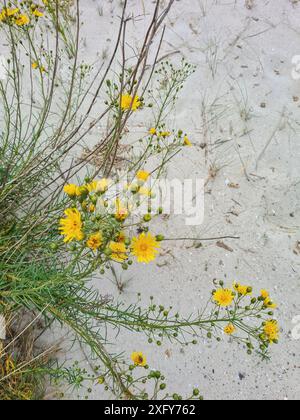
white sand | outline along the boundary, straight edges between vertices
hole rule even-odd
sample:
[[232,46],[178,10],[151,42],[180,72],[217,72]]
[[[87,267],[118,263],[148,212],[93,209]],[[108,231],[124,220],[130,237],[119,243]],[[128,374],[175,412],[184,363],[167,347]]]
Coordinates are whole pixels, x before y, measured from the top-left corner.
[[[198,310],[206,303],[215,278],[252,284],[256,290],[267,288],[279,305],[278,318],[282,326],[282,337],[279,345],[272,348],[272,361],[264,364],[258,358],[246,356],[246,350],[228,342],[226,337],[222,343],[199,341],[199,345],[186,348],[168,343],[161,347],[150,346],[143,335],[123,333],[116,338],[116,346],[111,348],[113,352],[125,351],[128,357],[133,350],[143,350],[147,355],[151,367],[160,369],[167,375],[170,391],[186,395],[197,385],[205,397],[213,399],[300,399],[299,374],[299,341],[291,339],[292,319],[300,313],[299,271],[300,257],[293,252],[299,236],[300,214],[299,131],[300,81],[292,78],[292,57],[300,54],[300,4],[287,0],[254,0],[252,9],[246,8],[244,0],[177,0],[167,20],[167,30],[162,54],[179,51],[186,59],[197,66],[197,71],[188,82],[171,123],[188,132],[195,147],[184,151],[170,166],[168,176],[182,179],[194,177],[208,178],[211,166],[219,169],[215,178],[207,184],[204,225],[191,229],[185,226],[181,218],[173,217],[166,221],[163,230],[170,236],[200,236],[236,235],[242,238],[237,241],[224,241],[232,248],[233,252],[217,247],[215,242],[207,243],[200,249],[190,248],[190,242],[168,244],[158,262],[146,267],[137,266],[123,275],[124,280],[130,280],[120,298],[127,303],[135,302],[139,291],[143,296],[142,300],[146,305],[153,294],[158,304],[171,305],[185,315]],[[116,35],[117,19],[121,9],[118,1],[84,0],[85,7],[83,32],[87,42],[84,51],[87,60],[93,60],[95,51],[111,50]],[[129,9],[136,15],[143,14],[143,6],[149,11],[152,1],[129,0]],[[94,281],[103,292],[118,295],[115,286],[105,278]],[[140,20],[130,31],[130,42],[135,46],[144,30]],[[93,390],[91,398],[100,399],[105,397],[101,385]],[[81,354],[69,353],[68,359],[83,358]],[[102,17],[96,11],[97,5],[104,8]],[[238,188],[229,188],[228,182],[238,184]],[[178,60],[180,54],[174,54],[174,61]],[[208,146],[204,150],[199,146],[204,143]],[[141,130],[137,124],[132,130]],[[156,224],[157,232],[162,224]],[[260,154],[268,143],[265,153]]]

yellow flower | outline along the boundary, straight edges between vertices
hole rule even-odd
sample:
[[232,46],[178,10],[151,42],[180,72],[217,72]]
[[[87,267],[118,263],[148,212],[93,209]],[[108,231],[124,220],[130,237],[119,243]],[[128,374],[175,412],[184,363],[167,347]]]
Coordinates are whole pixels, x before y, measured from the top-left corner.
[[60,226],[59,230],[61,235],[65,236],[64,242],[69,242],[75,240],[81,241],[84,237],[82,230],[83,225],[80,212],[75,208],[70,208],[65,211],[66,218],[60,219]]
[[270,298],[266,298],[264,302],[264,305],[269,308],[274,309],[278,308],[277,307],[277,306]]
[[140,187],[139,191],[138,192],[139,194],[144,196],[151,197],[152,195],[152,191],[148,188],[144,187]]
[[5,21],[7,17],[9,17],[13,16],[18,13],[19,13],[19,8],[3,8],[1,12],[0,13],[0,21]]
[[45,14],[38,9],[35,9],[32,13],[34,16],[39,17],[43,17],[44,15]]
[[127,94],[123,94],[121,100],[121,107],[123,110],[127,110],[132,109],[130,110],[136,111],[141,105],[141,103],[138,96],[135,96],[134,99],[131,95]]
[[94,204],[90,204],[88,209],[90,213],[91,213],[95,212],[96,208]]
[[157,132],[156,128],[151,128],[149,131],[150,134],[152,135],[156,135],[157,133]]
[[150,176],[150,173],[146,171],[142,170],[138,171],[138,172],[136,176],[139,181],[146,182]]
[[230,335],[232,335],[236,330],[235,326],[232,324],[228,324],[224,329],[225,334]]
[[223,307],[227,307],[231,305],[234,299],[233,291],[229,289],[219,289],[214,293],[213,298],[213,299],[219,306]]
[[133,238],[132,243],[132,253],[137,259],[138,263],[149,263],[155,259],[159,249],[160,245],[153,236],[149,233],[147,234],[143,233],[137,238]]
[[41,66],[40,66],[38,62],[33,62],[32,65],[32,69],[37,70],[35,69],[40,69],[40,70],[42,73],[46,71],[45,67]]
[[264,300],[264,304],[266,307],[276,309],[277,305],[272,301],[270,297],[269,292],[265,290],[261,290],[261,296]]
[[192,144],[188,137],[186,135],[184,138],[184,145],[190,147],[192,146]]
[[275,320],[269,320],[265,323],[264,328],[264,334],[267,340],[271,343],[278,341],[279,337],[279,326],[277,321]]
[[142,367],[146,366],[147,362],[146,358],[142,352],[133,352],[131,356],[131,359],[136,366],[140,366]]
[[30,20],[28,16],[26,15],[22,15],[18,16],[15,20],[16,25],[20,26],[24,26],[30,23]]
[[101,244],[102,246],[103,239],[102,234],[99,232],[90,236],[87,242],[87,246],[91,249],[95,251],[100,248]]
[[97,189],[98,181],[94,181],[96,180],[93,181],[86,185],[87,190],[91,193],[91,192],[95,192]]
[[73,184],[69,184],[64,187],[64,192],[71,198],[73,198],[79,195],[80,194],[79,187],[77,185]]
[[127,207],[126,207],[121,203],[120,199],[117,199],[116,202],[116,211],[115,216],[116,220],[121,221],[123,221],[128,217],[129,213]]
[[104,193],[105,192],[108,190],[108,180],[104,178],[104,179],[99,180],[97,183],[96,192]]
[[127,250],[125,244],[121,242],[116,242],[112,241],[111,243],[110,241],[109,247],[112,252],[111,257],[111,259],[117,262],[123,263],[124,262],[128,259]]
[[237,283],[234,284],[234,289],[240,294],[244,296],[250,295],[252,292],[252,288],[249,286],[241,285]]
[[265,290],[261,290],[261,296],[265,299],[269,298],[269,292]]
[[12,16],[18,13],[19,12],[19,8],[10,9],[12,8],[8,9],[6,9],[6,12],[7,16]]
[[162,131],[164,132],[160,132],[160,136],[164,138],[171,136],[171,132],[167,131]]

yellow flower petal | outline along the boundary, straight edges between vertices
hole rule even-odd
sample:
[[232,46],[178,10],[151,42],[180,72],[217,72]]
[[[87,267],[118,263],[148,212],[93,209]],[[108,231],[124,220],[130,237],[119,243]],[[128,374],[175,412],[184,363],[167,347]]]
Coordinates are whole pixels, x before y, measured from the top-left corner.
[[132,254],[136,257],[138,262],[147,264],[155,260],[158,253],[158,249],[160,248],[160,244],[156,240],[150,233],[147,234],[143,233],[137,238],[133,238],[132,243]]

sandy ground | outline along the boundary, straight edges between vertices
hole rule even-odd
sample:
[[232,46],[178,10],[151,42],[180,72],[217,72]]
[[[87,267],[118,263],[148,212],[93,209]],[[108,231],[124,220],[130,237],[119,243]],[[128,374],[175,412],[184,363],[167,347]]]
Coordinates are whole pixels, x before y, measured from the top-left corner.
[[[241,239],[225,241],[232,251],[218,247],[215,242],[203,243],[202,249],[190,248],[191,242],[177,242],[164,246],[164,251],[157,262],[147,267],[136,266],[122,277],[127,285],[119,298],[126,303],[136,302],[138,292],[142,293],[142,302],[148,304],[150,295],[156,296],[156,302],[166,306],[171,305],[184,315],[199,309],[206,303],[215,278],[231,283],[235,281],[252,284],[258,291],[262,288],[269,289],[279,306],[278,317],[282,326],[281,344],[272,349],[272,361],[263,363],[254,356],[248,358],[244,349],[229,343],[227,338],[220,344],[199,341],[198,345],[187,348],[166,343],[162,347],[150,346],[144,336],[124,333],[117,337],[113,352],[123,351],[129,356],[133,350],[142,350],[146,353],[151,367],[161,369],[166,375],[171,390],[187,395],[195,385],[207,399],[300,399],[299,374],[299,341],[292,339],[293,319],[300,315],[299,292],[300,252],[296,250],[300,223],[300,178],[299,167],[300,147],[299,138],[300,78],[292,77],[293,57],[300,54],[300,2],[288,0],[177,0],[167,20],[167,28],[162,54],[171,54],[176,62],[181,55],[197,67],[196,73],[190,78],[170,122],[175,126],[189,132],[195,147],[186,149],[170,166],[168,176],[182,179],[199,177],[207,181],[205,200],[205,221],[200,227],[186,227],[181,217],[172,217],[164,223],[163,232],[173,237],[183,236],[193,237],[235,235]],[[105,57],[112,47],[116,35],[117,19],[121,9],[118,1],[85,0],[83,16],[86,60],[93,59],[93,51],[97,51]],[[129,0],[129,9],[137,16],[144,16],[152,5],[151,1]],[[117,296],[119,292],[109,279],[98,278],[94,282],[103,292]],[[136,45],[143,31],[143,23],[138,22],[130,30],[130,43]],[[103,389],[99,386],[94,388],[90,399],[104,399]],[[82,355],[70,352],[67,359],[82,359]],[[138,124],[130,128],[137,131],[142,128]],[[161,223],[155,226],[161,232]]]

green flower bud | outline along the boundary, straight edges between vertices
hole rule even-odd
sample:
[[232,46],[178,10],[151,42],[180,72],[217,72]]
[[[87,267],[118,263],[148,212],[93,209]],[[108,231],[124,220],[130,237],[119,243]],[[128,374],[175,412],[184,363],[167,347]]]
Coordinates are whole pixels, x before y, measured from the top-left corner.
[[132,185],[130,189],[130,190],[132,194],[136,194],[139,190],[140,189],[139,185]]
[[79,188],[80,196],[80,198],[84,200],[85,199],[86,199],[89,193],[88,189],[84,186],[83,186]]
[[55,251],[59,248],[58,245],[59,244],[53,243],[50,245],[50,249],[54,251]]
[[97,204],[98,199],[96,195],[92,195],[94,196],[90,196],[92,197],[90,198],[92,203],[95,205]]
[[144,216],[143,219],[145,222],[150,222],[152,218],[150,214],[148,214]]

